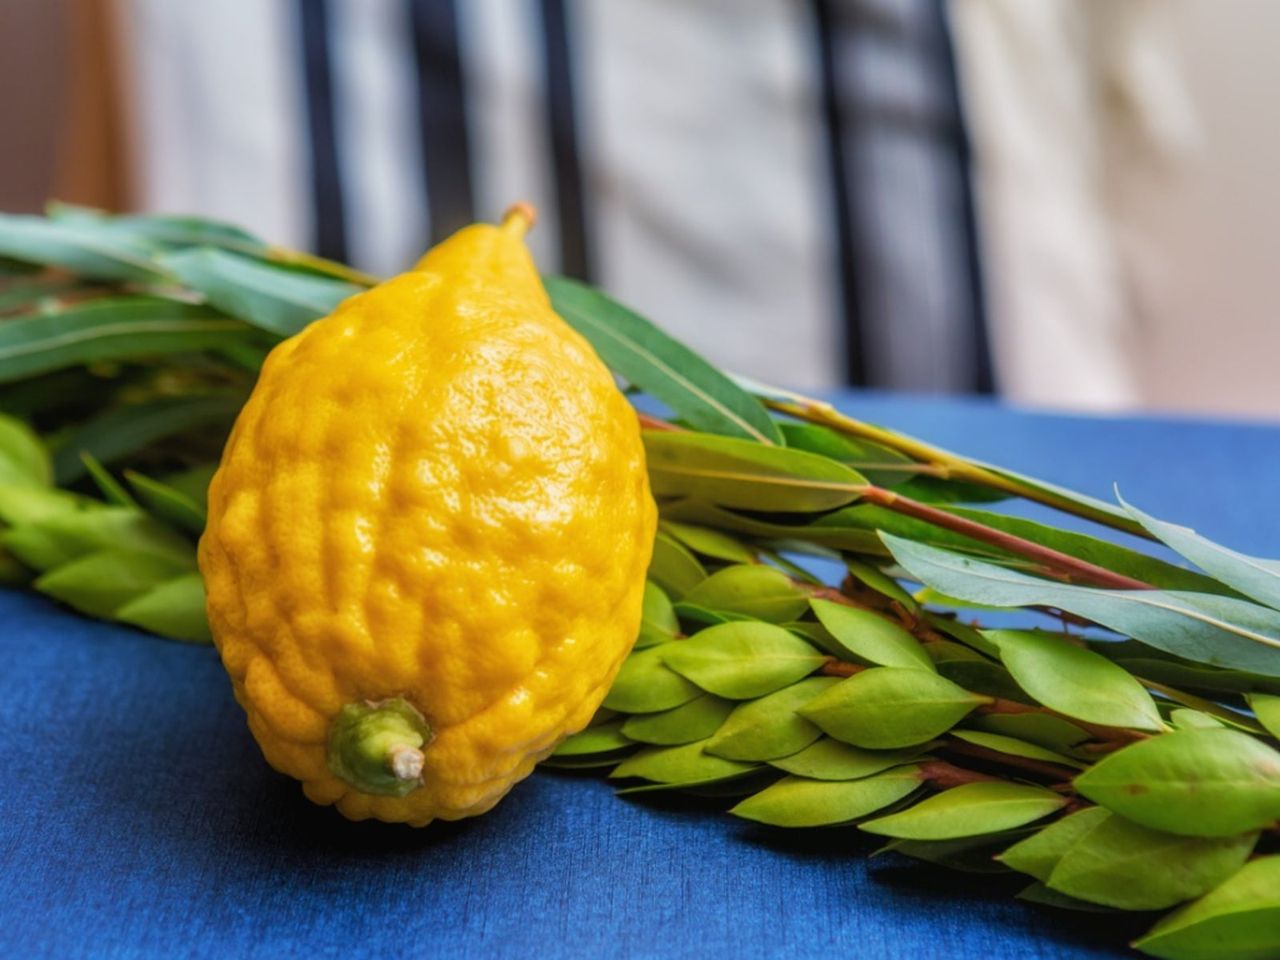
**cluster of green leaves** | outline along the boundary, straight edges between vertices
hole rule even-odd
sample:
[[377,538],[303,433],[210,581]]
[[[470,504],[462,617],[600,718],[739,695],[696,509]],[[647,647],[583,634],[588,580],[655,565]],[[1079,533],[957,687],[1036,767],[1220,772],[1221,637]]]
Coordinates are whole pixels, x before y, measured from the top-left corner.
[[1141,658],[1190,672],[1204,669],[1191,661],[1131,642],[1088,642],[1061,630],[980,630],[929,618],[893,581],[878,582],[874,594],[834,601],[831,592],[775,564],[758,544],[694,525],[664,522],[662,536],[670,546],[655,563],[646,589],[640,638],[593,724],[561,745],[549,764],[572,769],[606,768],[625,794],[675,790],[732,798],[731,815],[773,827],[794,828],[845,825],[889,839],[884,850],[957,869],[1026,874],[1031,881],[1020,897],[1060,908],[1158,911],[1195,901],[1162,920],[1137,946],[1160,957],[1263,957],[1280,947],[1280,888],[1267,888],[1264,878],[1280,876],[1276,825],[1280,818],[1280,679],[1227,669],[1234,695],[1216,699],[1139,679],[1125,667]]
[[[1280,563],[1238,554],[1121,502],[1115,506],[949,454],[883,428],[862,424],[806,398],[736,381],[692,361],[657,328],[590,289],[560,279],[547,284],[558,309],[631,385],[668,405],[682,431],[645,434],[651,481],[662,512],[639,640],[592,726],[563,743],[551,763],[572,768],[606,767],[627,793],[678,789],[734,798],[731,814],[772,827],[848,826],[889,839],[885,850],[958,869],[1023,873],[1032,880],[1020,897],[1059,908],[1161,910],[1188,904],[1160,921],[1136,946],[1160,957],[1260,957],[1280,954],[1280,888],[1266,885],[1280,875]],[[1016,495],[1165,543],[1199,570],[1096,536],[992,511],[986,503]],[[962,610],[1017,610],[1046,619],[1035,630],[985,629],[958,619]],[[1076,565],[1054,565],[1064,557],[1149,585],[1150,590],[1103,589],[1080,581]],[[794,563],[803,554],[841,563],[848,575],[839,591]],[[895,511],[893,497],[867,502],[870,484],[934,509]],[[793,417],[765,428],[766,402]],[[1081,622],[1090,632],[1069,634],[1067,621]],[[1057,553],[1027,552],[1025,541]]]
[[[773,827],[849,826],[884,837],[894,853],[962,870],[1021,872],[1033,880],[1021,897],[1060,908],[1150,910],[1178,907],[1137,944],[1158,957],[1264,957],[1280,951],[1280,854],[1275,853],[1280,800],[1280,563],[1240,555],[1122,503],[1110,504],[946,451],[795,394],[728,376],[633,312],[574,280],[545,278],[552,304],[630,388],[667,408],[670,424],[645,432],[650,475],[661,512],[639,638],[594,724],[562,745],[552,764],[610,770],[628,792],[681,789],[731,798],[733,815]],[[0,216],[0,393],[0,503],[0,578],[34,586],[82,611],[187,640],[207,639],[193,545],[204,522],[204,488],[231,423],[268,349],[374,280],[343,266],[267,245],[237,228],[184,217],[117,217],[61,206],[43,218]],[[1000,500],[1019,497],[1170,546],[1197,570],[1127,543],[1001,512]],[[1015,609],[1032,629],[989,629],[964,618]],[[1142,590],[1103,588],[1105,578],[1148,586]],[[835,568],[843,580],[824,584],[812,571]]]
[[81,208],[54,206],[47,218],[0,215],[0,346],[0,580],[29,585],[87,615],[129,623],[173,639],[208,643],[203,591],[195,560],[195,544],[205,520],[205,489],[228,433],[269,348],[373,281],[342,265],[269,246],[237,228],[200,219],[160,216],[112,217]]

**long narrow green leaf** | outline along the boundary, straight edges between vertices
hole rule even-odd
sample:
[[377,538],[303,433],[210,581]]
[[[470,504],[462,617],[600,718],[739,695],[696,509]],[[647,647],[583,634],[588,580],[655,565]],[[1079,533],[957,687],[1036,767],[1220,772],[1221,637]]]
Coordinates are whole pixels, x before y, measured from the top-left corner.
[[689,348],[669,336],[652,323],[591,287],[563,277],[547,276],[543,282],[557,313],[592,344],[606,364],[628,381],[664,403],[690,424],[706,432],[746,438],[761,443],[783,445],[783,438],[777,426],[759,402]]
[[1258,558],[1236,552],[1211,541],[1187,527],[1159,520],[1120,500],[1127,511],[1151,533],[1182,556],[1205,570],[1214,577],[1243,594],[1280,611],[1280,560]]
[[205,613],[205,595],[203,581],[198,573],[191,573],[168,580],[135,597],[117,609],[113,618],[171,639],[194,643],[211,643],[212,637]]
[[46,214],[51,222],[77,226],[87,232],[96,231],[107,237],[129,239],[144,245],[163,247],[214,246],[249,254],[264,254],[269,248],[265,243],[241,228],[224,222],[193,216],[154,214],[111,215],[98,209],[54,201],[47,205]]
[[1050,606],[1072,613],[1163,650],[1202,663],[1248,670],[1271,676],[1280,676],[1280,613],[1242,600],[1213,595],[1165,591],[1111,591],[1049,582],[943,550],[884,534],[882,538],[899,563],[916,579],[945,594],[966,601],[1005,607]]
[[52,467],[48,451],[42,440],[23,421],[0,413],[0,484],[27,484],[46,487],[52,480]]
[[330,313],[341,302],[365,288],[343,281],[301,273],[214,248],[196,248],[162,256],[159,262],[184,283],[204,296],[210,304],[257,327],[282,336],[294,335],[314,320]]
[[71,223],[84,230],[99,232],[110,241],[125,239],[165,252],[194,247],[212,247],[286,267],[292,271],[334,278],[366,287],[379,282],[377,278],[344,264],[308,253],[270,245],[239,227],[203,217],[164,214],[108,215],[99,210],[54,202],[48,205],[47,212],[50,219],[62,223]]
[[86,471],[81,454],[87,452],[103,463],[109,463],[135,452],[161,439],[198,427],[220,425],[229,426],[246,398],[238,394],[211,394],[169,398],[149,403],[116,408],[84,424],[72,435],[64,440],[55,454],[54,465],[57,482],[64,485],[79,479]]
[[0,214],[0,255],[29,263],[59,267],[84,277],[112,281],[154,282],[165,279],[165,273],[154,261],[155,247],[125,236],[115,236],[74,221],[54,221],[41,217]]
[[248,325],[206,306],[179,303],[155,297],[117,297],[93,301],[51,313],[0,323],[0,383],[32,377],[42,373],[96,361],[142,357],[219,348],[230,342],[250,342],[260,337]]
[[[1070,508],[1072,512],[1139,535],[1145,535],[1143,529],[1126,512],[1112,504],[1087,495],[980,461],[971,460],[903,433],[877,425],[862,423],[881,443],[904,452],[913,453],[921,459],[940,460],[975,467],[1017,484],[1025,494],[1060,509]],[[730,378],[738,385],[764,400],[792,405],[824,415],[841,416],[832,405],[785,389],[772,386],[733,373]]]
[[1211,577],[1093,536],[1052,526],[1035,521],[979,509],[952,507],[949,512],[1068,554],[1163,589],[1228,594],[1233,592]]
[[850,468],[822,456],[781,447],[770,447],[736,438],[700,433],[646,431],[644,438],[651,483],[656,497],[696,497],[734,508],[788,512],[819,511],[848,504],[860,496],[866,480]]

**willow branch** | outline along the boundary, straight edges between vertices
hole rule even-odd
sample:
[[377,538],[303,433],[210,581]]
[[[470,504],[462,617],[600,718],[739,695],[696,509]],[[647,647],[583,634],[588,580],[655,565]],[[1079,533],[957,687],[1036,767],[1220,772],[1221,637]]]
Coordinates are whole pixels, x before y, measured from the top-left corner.
[[796,395],[791,401],[762,396],[761,400],[769,408],[805,421],[829,427],[842,433],[875,442],[933,466],[940,477],[973,483],[1016,496],[1147,539],[1156,539],[1135,521],[1106,512],[981,466],[935,446],[853,418],[839,412],[830,405]]

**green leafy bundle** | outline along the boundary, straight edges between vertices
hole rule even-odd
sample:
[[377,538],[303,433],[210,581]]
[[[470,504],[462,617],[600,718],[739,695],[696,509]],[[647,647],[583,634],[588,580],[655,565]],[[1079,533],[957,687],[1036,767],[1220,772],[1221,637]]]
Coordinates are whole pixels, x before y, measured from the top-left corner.
[[[1270,957],[1280,950],[1280,562],[1243,556],[1128,505],[1104,503],[851,418],[816,400],[728,376],[603,294],[567,279],[546,278],[553,304],[643,401],[650,478],[662,512],[640,635],[599,716],[548,762],[561,767],[606,769],[631,792],[681,789],[728,798],[733,816],[782,828],[846,825],[886,839],[886,850],[954,869],[1026,874],[1025,899],[1067,909],[1169,910],[1136,946],[1159,957]],[[0,255],[11,259],[0,282],[0,407],[14,416],[0,421],[0,577],[32,586],[84,612],[194,642],[208,637],[193,546],[204,522],[203,491],[219,448],[268,348],[374,280],[336,264],[269,247],[235,228],[187,218],[117,217],[58,207],[46,218],[0,217]],[[1104,529],[1094,536],[999,510],[1011,497],[1084,518]],[[1198,570],[1114,540],[1109,531],[1165,544]]]

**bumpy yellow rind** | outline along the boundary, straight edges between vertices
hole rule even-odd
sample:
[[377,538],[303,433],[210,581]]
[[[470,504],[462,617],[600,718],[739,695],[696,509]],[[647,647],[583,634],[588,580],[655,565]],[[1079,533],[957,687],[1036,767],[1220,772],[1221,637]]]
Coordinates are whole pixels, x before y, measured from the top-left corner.
[[[644,579],[656,523],[636,416],[591,348],[553,312],[517,229],[470,226],[431,251],[413,270],[346,301],[334,313],[273,350],[233,431],[210,490],[208,525],[199,550],[215,641],[252,731],[271,766],[300,780],[307,796],[348,816],[416,824],[480,814],[490,808],[565,736],[584,727],[603,699],[638,630]],[[398,697],[413,703],[432,727],[420,787],[403,797],[365,794],[332,775],[325,759],[330,723],[345,704]]]

